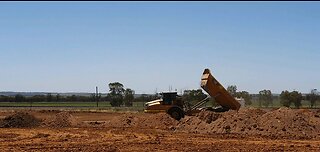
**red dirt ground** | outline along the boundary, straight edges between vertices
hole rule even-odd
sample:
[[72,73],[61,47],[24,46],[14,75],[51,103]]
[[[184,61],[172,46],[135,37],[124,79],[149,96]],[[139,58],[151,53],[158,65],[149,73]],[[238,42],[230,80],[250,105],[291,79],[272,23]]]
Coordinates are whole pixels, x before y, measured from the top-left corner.
[[247,108],[237,111],[231,111],[223,113],[217,113],[205,111],[200,113],[196,116],[187,116],[180,121],[176,121],[164,113],[152,114],[128,112],[88,112],[45,110],[31,110],[18,111],[0,110],[0,145],[1,151],[114,151],[204,151],[320,151],[320,111],[300,110],[282,108],[275,110],[269,111]]

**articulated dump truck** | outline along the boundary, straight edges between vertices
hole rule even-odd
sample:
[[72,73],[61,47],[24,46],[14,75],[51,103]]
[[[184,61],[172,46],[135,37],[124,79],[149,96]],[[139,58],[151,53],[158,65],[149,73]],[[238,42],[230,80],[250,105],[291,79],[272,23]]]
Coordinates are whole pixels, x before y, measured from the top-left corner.
[[[174,119],[179,120],[186,115],[192,115],[201,111],[202,110],[209,110],[217,112],[223,112],[227,111],[231,109],[234,110],[238,110],[241,105],[235,98],[231,96],[225,88],[214,78],[209,69],[205,69],[201,78],[201,87],[210,95],[205,98],[194,105],[193,106],[189,106],[187,101],[183,101],[181,96],[178,95],[177,92],[161,92],[162,98],[148,102],[144,105],[146,106],[145,111],[150,113],[165,112],[172,116]],[[209,107],[203,108],[203,105],[208,102],[209,97],[215,98],[213,99],[221,106],[217,107]]]
[[221,105],[222,111],[226,111],[230,109],[234,110],[238,110],[239,109],[241,105],[240,104],[235,98],[231,96],[227,90],[213,77],[209,69],[205,69],[202,76],[201,81],[201,87],[212,97],[213,97],[218,104]]

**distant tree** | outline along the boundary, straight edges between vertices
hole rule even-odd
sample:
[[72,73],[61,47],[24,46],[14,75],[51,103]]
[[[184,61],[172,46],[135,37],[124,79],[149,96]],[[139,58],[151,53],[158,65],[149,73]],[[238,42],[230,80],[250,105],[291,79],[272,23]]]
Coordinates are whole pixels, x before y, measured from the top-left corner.
[[114,106],[120,107],[118,106],[122,105],[123,101],[123,96],[125,89],[123,88],[123,84],[122,84],[118,82],[113,82],[115,83],[109,83],[109,92],[107,96],[109,96],[107,97],[111,100],[110,102],[111,106],[116,107]]
[[206,96],[202,91],[202,89],[198,89],[196,90],[185,90],[182,96],[183,100],[184,101],[185,101],[192,105],[205,98]]
[[237,95],[237,86],[235,85],[231,85],[227,87],[227,91],[234,97],[238,96]]
[[76,95],[73,95],[66,97],[69,98],[69,101],[74,102],[78,101],[77,100],[77,96]]
[[272,104],[273,99],[271,90],[263,90],[259,91],[259,102],[261,107],[261,102],[263,106],[267,107],[271,104]]
[[97,101],[96,98],[96,93],[92,93],[91,95],[90,93],[90,101],[92,102],[96,102]]
[[317,92],[317,89],[312,89],[310,93],[306,95],[306,100],[310,101],[310,105],[312,109],[314,107],[316,102],[319,98],[319,96]]
[[280,95],[280,99],[283,106],[290,107],[291,103],[293,103],[294,104],[296,108],[298,108],[302,105],[301,102],[303,98],[301,93],[297,92],[299,91],[294,91],[290,92],[286,90],[284,91],[282,91]]
[[15,101],[15,97],[7,96],[1,95],[0,98],[0,102],[14,102]]
[[241,91],[237,92],[237,86],[235,85],[230,85],[227,87],[227,91],[231,94],[230,95],[234,97],[243,98],[245,100],[245,104],[247,105],[251,105],[252,103],[252,96],[248,93],[250,92],[245,91]]
[[237,92],[236,95],[238,98],[242,98],[241,97],[245,100],[245,104],[247,105],[251,105],[252,103],[251,99],[252,101],[252,96],[248,93],[250,92],[244,91],[240,91],[242,92]]
[[118,82],[113,82],[115,83],[109,83],[109,93],[112,94],[123,94],[125,90],[123,84],[122,84]]
[[144,94],[142,94],[138,97],[134,98],[134,100],[132,101],[137,102],[145,102],[143,103],[158,99],[161,97],[156,94],[152,95]]
[[296,108],[297,108],[301,107],[302,103],[301,105],[302,98],[303,100],[302,94],[297,91],[294,91],[290,93],[290,98],[292,103],[293,102]]
[[96,102],[96,106],[98,107],[99,106],[99,102],[100,102],[102,98],[103,100],[101,93],[96,94],[98,93],[94,93],[90,94],[90,97],[86,97],[86,99],[84,100],[92,102]]
[[[85,96],[79,96],[78,99],[78,101],[84,102],[89,101],[89,97]],[[99,97],[99,93],[98,96],[96,97]]]
[[32,102],[41,102],[46,101],[46,96],[42,95],[35,95],[31,97],[29,97],[29,101]]
[[149,100],[149,98],[147,94],[141,94],[140,96],[134,99],[134,102],[148,102]]
[[16,94],[18,95],[15,95],[15,102],[24,102],[26,100],[24,96],[20,94]]
[[282,91],[280,95],[280,102],[283,106],[288,107],[290,107],[291,103],[290,98],[290,92],[286,90],[284,91]]
[[51,94],[52,93],[48,93],[46,97],[46,101],[48,102],[52,102],[53,98]]
[[56,102],[58,102],[62,99],[61,98],[60,94],[57,94],[56,97]]
[[132,103],[134,98],[134,94],[135,94],[134,90],[133,90],[129,88],[127,88],[126,90],[125,88],[124,95],[124,102],[125,106],[132,106],[133,104]]

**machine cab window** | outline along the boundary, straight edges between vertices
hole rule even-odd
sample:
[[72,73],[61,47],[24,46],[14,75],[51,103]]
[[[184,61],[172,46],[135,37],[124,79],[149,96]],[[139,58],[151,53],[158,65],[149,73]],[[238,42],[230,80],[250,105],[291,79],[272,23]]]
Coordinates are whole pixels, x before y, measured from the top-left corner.
[[164,104],[166,105],[170,105],[174,102],[172,101],[175,101],[177,96],[177,92],[163,92],[162,95],[162,99]]

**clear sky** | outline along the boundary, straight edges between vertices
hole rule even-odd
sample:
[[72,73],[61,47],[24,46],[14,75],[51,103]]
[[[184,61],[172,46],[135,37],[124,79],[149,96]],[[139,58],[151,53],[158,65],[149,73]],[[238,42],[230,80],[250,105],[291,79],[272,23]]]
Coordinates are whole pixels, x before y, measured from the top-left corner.
[[283,90],[307,92],[314,88],[320,89],[320,2],[315,2],[0,2],[0,91],[34,91],[57,92],[94,92],[96,85],[103,93],[108,91],[108,83],[117,81],[134,90],[138,93],[151,93],[169,90],[169,86],[179,91],[187,89],[195,89],[200,88],[200,79],[204,69],[209,68],[215,77],[226,87],[230,85],[237,85],[239,91],[245,90],[255,94],[264,89],[270,89],[274,93],[279,93]]

